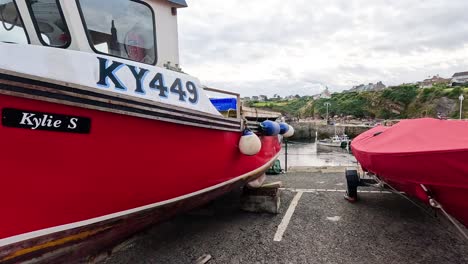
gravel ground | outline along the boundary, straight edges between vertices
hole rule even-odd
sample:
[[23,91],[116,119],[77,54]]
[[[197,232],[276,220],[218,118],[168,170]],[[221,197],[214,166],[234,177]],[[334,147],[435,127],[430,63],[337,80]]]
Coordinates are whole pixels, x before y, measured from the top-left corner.
[[[427,214],[406,200],[394,194],[376,193],[362,193],[360,203],[350,204],[343,199],[343,193],[335,192],[320,192],[304,193],[299,202],[283,237],[279,243],[272,240],[283,217],[296,193],[285,189],[281,195],[281,213],[277,215],[248,213],[239,210],[239,193],[232,193],[193,213],[183,215],[155,227],[126,242],[125,246],[113,253],[103,264],[138,263],[194,263],[196,259],[205,254],[209,254],[213,257],[208,263],[360,263],[461,263],[468,263],[468,243],[457,233],[453,227]],[[281,180],[286,188],[317,189],[345,189],[343,173],[301,172],[292,172],[281,176],[269,176],[269,181]]]

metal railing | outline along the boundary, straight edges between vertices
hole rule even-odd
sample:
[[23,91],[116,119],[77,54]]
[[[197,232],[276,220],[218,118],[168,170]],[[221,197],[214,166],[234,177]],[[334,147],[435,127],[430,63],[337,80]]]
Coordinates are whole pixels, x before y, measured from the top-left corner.
[[228,91],[226,91],[218,89],[207,87],[203,87],[204,90],[207,91],[223,94],[236,96],[237,101],[236,108],[236,116],[237,118],[241,118],[241,107],[240,94]]

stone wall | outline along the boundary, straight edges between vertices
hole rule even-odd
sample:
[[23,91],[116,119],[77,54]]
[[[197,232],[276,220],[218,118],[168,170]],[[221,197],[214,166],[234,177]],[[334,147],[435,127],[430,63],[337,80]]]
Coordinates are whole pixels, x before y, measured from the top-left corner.
[[[297,122],[289,124],[295,128],[295,133],[291,140],[311,140],[315,139],[316,132],[318,132],[318,138],[320,139],[329,138],[335,134],[335,126],[331,125],[327,125],[322,122]],[[358,126],[348,125],[342,124],[344,125],[336,125],[336,132],[339,136],[344,133],[351,138],[353,138],[362,133],[370,129],[372,127],[362,126]]]

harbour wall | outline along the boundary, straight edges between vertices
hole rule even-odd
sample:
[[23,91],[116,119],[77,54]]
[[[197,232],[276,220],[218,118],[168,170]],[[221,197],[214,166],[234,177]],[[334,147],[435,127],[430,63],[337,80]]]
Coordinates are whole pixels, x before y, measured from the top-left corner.
[[328,125],[323,122],[294,122],[290,124],[295,128],[295,133],[291,140],[311,140],[315,139],[316,133],[318,131],[318,138],[321,139],[328,138],[335,135],[335,128],[336,130],[336,134],[340,135],[344,133],[351,138],[353,138],[362,133],[368,130],[373,127],[366,126],[345,124],[337,124],[336,127],[332,125]]

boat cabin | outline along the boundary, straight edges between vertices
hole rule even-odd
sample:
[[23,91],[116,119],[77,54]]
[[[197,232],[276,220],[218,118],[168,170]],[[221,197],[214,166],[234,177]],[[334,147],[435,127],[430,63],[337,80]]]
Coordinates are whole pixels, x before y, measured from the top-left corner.
[[188,6],[185,0],[0,0],[0,41],[8,43],[37,45],[52,48],[73,50],[92,53],[103,54],[166,68],[172,70],[180,71],[179,60],[177,20],[177,9]]

